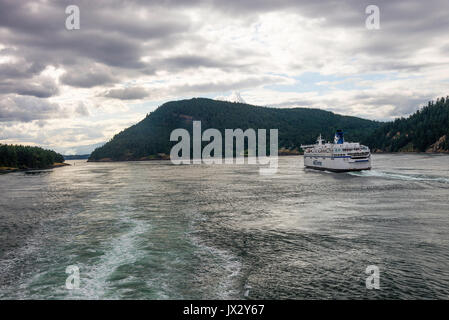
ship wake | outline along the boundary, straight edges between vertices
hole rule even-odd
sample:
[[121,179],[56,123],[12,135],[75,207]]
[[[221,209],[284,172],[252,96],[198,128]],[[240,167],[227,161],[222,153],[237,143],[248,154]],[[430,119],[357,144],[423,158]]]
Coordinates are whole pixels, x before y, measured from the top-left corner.
[[377,177],[381,178],[401,180],[412,181],[437,182],[442,183],[449,184],[449,178],[447,177],[429,175],[421,174],[408,174],[392,172],[376,170],[369,170],[371,171],[349,172],[347,173],[354,176],[365,177]]

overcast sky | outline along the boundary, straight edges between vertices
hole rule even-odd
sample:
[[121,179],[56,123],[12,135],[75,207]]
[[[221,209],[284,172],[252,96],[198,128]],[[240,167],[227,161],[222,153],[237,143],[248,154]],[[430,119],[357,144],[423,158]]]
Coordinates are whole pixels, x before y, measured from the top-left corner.
[[[247,103],[281,108],[310,107],[372,119],[387,120],[410,114],[431,99],[449,94],[449,4],[447,0],[435,1],[410,0],[406,1],[347,1],[251,0],[105,1],[38,1],[0,0],[0,143],[16,143],[41,145],[67,154],[91,152],[92,147],[106,141],[121,130],[139,121],[147,114],[166,101],[195,97],[226,97],[236,90]],[[80,8],[80,30],[66,30],[66,6],[75,4]],[[366,7],[371,4],[380,8],[380,30],[366,29]]]

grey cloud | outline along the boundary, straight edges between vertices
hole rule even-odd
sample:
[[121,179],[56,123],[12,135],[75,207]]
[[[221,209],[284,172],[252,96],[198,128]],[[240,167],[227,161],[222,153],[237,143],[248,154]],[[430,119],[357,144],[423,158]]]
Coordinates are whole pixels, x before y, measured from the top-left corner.
[[82,66],[87,57],[91,62],[99,62],[113,67],[130,68],[141,68],[146,65],[139,60],[142,55],[142,46],[136,39],[122,38],[116,35],[98,31],[91,31],[82,29],[75,32],[70,32],[64,29],[58,28],[59,32],[43,36],[32,34],[16,34],[13,39],[8,39],[11,43],[28,48],[23,55],[29,60],[44,60],[42,63],[57,65],[67,63]]
[[[340,27],[350,36],[352,32],[361,32],[366,38],[339,53],[350,57],[361,58],[365,63],[361,66],[365,72],[386,71],[414,72],[437,66],[445,61],[414,62],[413,58],[418,57],[422,49],[435,48],[447,53],[448,46],[446,36],[449,29],[449,7],[446,0],[432,0],[424,2],[418,0],[404,1],[379,0],[374,2],[367,0],[326,1],[287,0],[271,1],[211,0],[124,1],[120,0],[103,1],[73,0],[39,2],[8,0],[0,0],[0,26],[1,44],[7,47],[0,50],[0,55],[14,55],[19,62],[0,64],[0,94],[12,93],[40,97],[49,97],[58,94],[57,84],[35,80],[48,65],[64,68],[68,72],[60,77],[60,83],[75,87],[88,88],[104,85],[113,85],[126,78],[137,77],[142,74],[153,75],[162,70],[172,74],[186,69],[199,68],[216,68],[226,72],[235,71],[241,74],[251,74],[254,67],[270,58],[270,52],[241,52],[239,48],[224,48],[221,56],[211,56],[207,50],[209,39],[203,39],[195,32],[206,26],[200,21],[193,21],[190,15],[184,13],[185,8],[199,8],[218,16],[224,16],[244,25],[255,22],[261,14],[276,11],[295,13],[308,18],[324,18],[324,26],[329,28]],[[166,89],[172,96],[193,92],[216,92],[261,86],[278,80],[259,77],[232,82],[215,82],[211,79],[203,83],[177,86]],[[134,88],[108,90],[103,96],[118,99],[143,99],[155,93],[153,89]],[[71,4],[79,5],[81,12],[81,29],[73,31],[65,30],[65,7]],[[365,9],[370,3],[380,6],[381,30],[371,31],[365,29]],[[185,44],[196,49],[195,54],[182,55],[176,50]],[[319,69],[325,65],[321,58],[313,61],[302,61],[309,67]],[[292,65],[291,70],[303,71],[304,65]],[[242,63],[242,56],[248,59],[252,63]],[[142,62],[143,56],[150,57],[149,62]],[[398,107],[398,112],[407,109]]]
[[89,88],[96,86],[113,83],[117,81],[117,78],[111,75],[112,74],[105,69],[92,67],[86,68],[79,67],[81,68],[71,68],[64,74],[60,77],[60,81],[63,83],[74,87]]
[[21,96],[4,96],[0,98],[0,122],[9,121],[19,121],[28,122],[34,120],[38,120],[54,118],[62,118],[67,117],[67,113],[57,104],[48,102],[47,100],[33,97]]
[[45,87],[39,84],[31,84],[28,86],[21,86],[17,87],[16,92],[17,94],[21,95],[34,96],[40,98],[46,98],[50,97],[54,95],[58,92],[58,88],[56,87]]
[[15,80],[17,79],[0,81],[0,93],[5,94],[11,93],[15,93],[19,95],[32,96],[43,98],[47,98],[55,95],[59,92],[59,88],[53,79],[46,77],[38,77],[28,80]]
[[210,68],[215,68],[226,69],[237,68],[241,69],[246,66],[237,62],[229,62],[228,63],[229,59],[215,59],[204,56],[198,55],[185,55],[181,56],[176,56],[162,59],[154,63],[164,69],[172,70],[203,67]]
[[184,93],[207,92],[221,92],[233,90],[238,90],[247,88],[260,86],[267,85],[274,83],[280,82],[283,80],[279,77],[274,77],[267,76],[263,77],[250,77],[235,81],[213,81],[196,84],[188,84],[177,86],[170,89],[174,92]]
[[79,102],[79,103],[75,110],[76,114],[83,116],[88,116],[90,115],[89,111],[86,106],[85,106],[83,102]]
[[28,63],[25,61],[19,61],[21,62],[7,63],[0,64],[0,74],[3,79],[19,79],[28,78],[39,73],[45,69],[45,65],[34,63]]
[[153,96],[157,97],[163,94],[173,95],[182,94],[211,93],[209,92],[222,92],[232,90],[242,89],[272,84],[282,81],[281,77],[272,76],[256,77],[254,76],[234,81],[214,81],[192,84],[183,84],[161,89],[156,88],[131,87],[116,89],[111,89],[101,94],[101,96],[117,99],[124,100],[141,99]]
[[[176,34],[188,32],[190,23],[188,18],[178,13],[169,13],[168,10],[163,11],[169,16],[150,16],[147,20],[134,17],[142,8],[136,6],[132,16],[125,10],[127,5],[119,1],[111,2],[74,1],[66,2],[50,1],[48,5],[41,3],[37,12],[33,12],[27,5],[31,3],[4,0],[0,2],[0,26],[7,27],[12,33],[7,38],[8,42],[25,48],[23,55],[33,60],[42,59],[46,63],[58,64],[68,60],[73,63],[79,62],[76,56],[86,57],[92,60],[116,67],[131,68],[144,68],[145,64],[140,61],[144,48],[144,42],[159,41],[166,41]],[[65,29],[64,24],[66,16],[64,10],[67,4],[77,4],[80,8],[82,19],[82,26],[80,30],[70,31]],[[75,56],[71,59],[64,58],[71,55]],[[149,7],[149,13],[153,12]]]
[[130,13],[125,11],[119,12],[120,8],[113,10],[107,10],[104,6],[96,10],[87,12],[87,16],[83,16],[83,26],[94,29],[99,27],[104,30],[113,30],[131,38],[139,38],[147,41],[149,40],[158,39],[178,34],[187,32],[191,26],[191,22],[184,15],[179,12],[170,11],[169,8],[163,9],[155,7],[149,9],[149,15],[146,19],[138,18],[135,13],[145,8],[145,6],[134,7],[134,16],[131,20],[128,14]]
[[383,110],[383,118],[373,118],[373,120],[391,120],[397,117],[410,115],[423,106],[429,101],[435,98],[434,96],[417,92],[380,92],[369,90],[364,92],[352,94],[348,91],[348,95],[337,97],[306,97],[298,99],[294,99],[276,104],[271,104],[270,107],[278,107],[282,108],[301,107],[318,108],[342,114],[347,114],[366,118],[370,118],[365,111],[369,110],[375,114],[376,109],[386,106],[393,106],[392,110]]
[[72,127],[64,129],[64,134],[68,136],[65,139],[66,142],[81,142],[81,143],[87,140],[92,139],[104,138],[103,133],[99,131],[97,127],[75,126],[76,127]]
[[[160,58],[159,50],[172,49],[186,41],[197,42],[198,49],[203,47],[207,39],[202,39],[193,33],[190,19],[187,15],[181,14],[182,10],[172,10],[156,1],[148,2],[131,1],[125,4],[120,1],[105,2],[101,1],[72,1],[68,2],[50,1],[48,5],[40,3],[39,10],[34,12],[23,2],[0,0],[0,25],[12,31],[5,35],[6,42],[18,47],[24,59],[43,65],[63,65],[77,68],[89,63],[98,62],[115,68],[123,74],[131,69],[139,70],[145,74],[154,74],[157,69],[174,71],[192,67],[206,67],[229,68],[236,63],[223,63],[217,59],[195,56],[178,56],[167,58]],[[78,4],[81,12],[81,30],[69,31],[64,29],[65,6],[69,4]],[[62,81],[80,87],[90,87],[98,82],[89,77],[66,75]],[[143,63],[140,58],[147,54],[156,60],[151,64]],[[97,75],[99,84],[111,83],[112,79]],[[149,18],[139,18],[138,13],[146,9],[150,14]],[[83,80],[87,81],[86,85],[80,84]]]
[[218,0],[210,1],[206,0],[190,1],[191,0],[183,1],[174,0],[170,3],[185,3],[190,6],[193,3],[205,5],[210,5],[210,7],[228,14],[239,15],[257,14],[281,10],[298,13],[309,18],[325,18],[327,23],[337,26],[364,28],[366,19],[365,8],[369,5],[376,5],[380,8],[381,20],[381,24],[394,30],[406,33],[429,30],[442,32],[441,27],[447,27],[449,23],[447,16],[449,9],[445,0],[429,0],[424,3],[418,0],[404,1],[378,0],[374,1],[368,0],[346,0],[342,1],[330,0],[319,1],[297,0],[284,0],[272,1],[268,0],[256,1],[250,1],[232,0],[224,1]]
[[[10,41],[33,49],[29,56],[44,58],[47,54],[47,60],[62,63],[66,55],[75,54],[116,67],[137,68],[148,72],[148,67],[139,60],[148,47],[154,49],[149,54],[157,57],[157,50],[164,47],[164,43],[174,46],[189,38],[194,31],[189,17],[181,14],[183,7],[192,7],[205,8],[241,19],[267,12],[285,10],[311,18],[325,18],[328,25],[346,27],[350,33],[350,28],[363,29],[366,16],[364,9],[373,2],[366,0],[356,0],[338,1],[330,0],[317,2],[292,0],[268,1],[206,1],[202,0],[166,1],[162,4],[158,1],[130,1],[125,4],[121,1],[49,1],[50,5],[42,5],[39,12],[31,13],[24,2],[1,0],[0,5],[0,24],[16,32]],[[359,53],[376,54],[376,50],[383,54],[397,54],[410,55],[425,42],[444,36],[449,25],[447,4],[441,0],[426,1],[425,6],[420,0],[403,2],[380,0],[375,3],[381,10],[381,30],[377,31],[378,40],[372,38],[375,33],[367,31],[367,44],[359,47]],[[82,14],[82,29],[75,32],[69,32],[63,28],[64,9],[67,4],[78,4]],[[180,58],[166,61],[168,66],[210,66],[212,62],[205,59],[200,61],[196,58]],[[147,9],[151,17],[141,18],[135,13]],[[208,39],[202,39],[203,45]],[[150,46],[152,41],[157,46]]]
[[140,87],[127,87],[129,88],[117,89],[113,89],[109,90],[102,95],[109,98],[119,99],[122,100],[126,100],[141,99],[146,97],[149,95],[149,91],[147,89]]
[[[259,2],[232,0],[226,1],[216,0],[212,2],[203,0],[195,1],[186,0],[186,5],[193,3],[208,5],[215,10],[219,10],[228,15],[233,15],[237,17],[256,16],[262,13],[282,10],[299,14],[308,18],[324,18],[326,24],[330,27],[343,27],[348,33],[361,31],[365,32],[365,39],[347,50],[347,57],[365,56],[368,62],[365,66],[365,72],[378,71],[419,71],[428,67],[427,65],[419,65],[400,63],[399,60],[416,57],[421,49],[432,46],[444,45],[449,31],[449,7],[446,0],[429,0],[424,2],[419,0],[405,1],[378,0],[374,2],[370,0],[353,0],[337,1],[333,0],[317,1],[300,0],[258,1]],[[380,30],[370,31],[365,28],[365,20],[367,16],[364,9],[369,5],[377,5],[380,9]],[[382,63],[385,57],[396,59],[396,63]]]
[[395,107],[388,114],[393,117],[401,116],[405,116],[413,113],[419,108],[435,97],[425,94],[420,94],[415,92],[411,94],[393,94],[385,93],[381,95],[372,95],[364,93],[355,95],[353,99],[359,103],[360,103],[377,107],[385,105],[392,105]]
[[39,126],[37,127],[43,128],[47,125],[47,121],[45,120],[36,120],[36,121],[35,123]]

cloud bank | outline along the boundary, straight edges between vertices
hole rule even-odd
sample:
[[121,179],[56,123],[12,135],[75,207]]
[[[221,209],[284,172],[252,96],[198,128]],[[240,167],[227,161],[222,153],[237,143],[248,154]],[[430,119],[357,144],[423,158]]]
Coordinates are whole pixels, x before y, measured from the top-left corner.
[[[197,96],[228,97],[232,91],[239,91],[247,103],[285,108],[292,107],[314,107],[373,119],[386,120],[410,114],[426,101],[449,93],[449,18],[449,4],[442,0],[418,1],[390,1],[326,0],[317,2],[293,0],[267,1],[222,1],[188,0],[166,1],[28,1],[0,0],[0,143],[16,143],[39,144],[64,150],[76,150],[77,145],[93,145],[106,141],[123,128],[140,120],[147,113],[165,101]],[[365,26],[365,8],[372,3],[380,8],[380,30],[368,30]],[[77,5],[80,10],[80,30],[67,30],[65,26],[67,5]]]

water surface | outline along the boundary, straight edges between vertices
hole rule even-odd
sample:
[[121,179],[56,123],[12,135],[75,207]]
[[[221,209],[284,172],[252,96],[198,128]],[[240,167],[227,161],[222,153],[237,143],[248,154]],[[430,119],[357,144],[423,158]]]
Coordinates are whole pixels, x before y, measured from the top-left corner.
[[[256,165],[205,165],[175,166],[163,161],[115,163],[87,163],[83,161],[67,161],[76,165],[30,175],[20,172],[0,176],[0,299],[263,299],[372,299],[449,298],[449,155],[374,155],[372,171],[357,173],[329,173],[303,169],[303,157],[280,157],[278,175],[261,176]],[[380,290],[367,290],[365,286],[367,265],[377,265],[380,270]],[[75,265],[80,268],[80,289],[66,290],[66,266]]]

